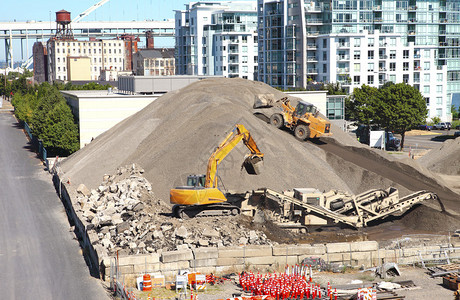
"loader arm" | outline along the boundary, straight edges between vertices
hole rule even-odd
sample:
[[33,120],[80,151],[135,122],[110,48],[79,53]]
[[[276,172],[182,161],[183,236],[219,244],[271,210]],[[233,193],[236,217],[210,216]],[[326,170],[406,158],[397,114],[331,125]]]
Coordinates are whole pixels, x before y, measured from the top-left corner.
[[254,165],[255,163],[263,161],[263,153],[260,152],[257,145],[248,130],[241,124],[236,124],[234,128],[220,144],[210,157],[208,161],[205,184],[205,188],[213,188],[217,187],[217,170],[218,166],[222,161],[235,147],[240,141],[243,141],[245,145],[251,152],[251,154],[246,156],[244,163]]

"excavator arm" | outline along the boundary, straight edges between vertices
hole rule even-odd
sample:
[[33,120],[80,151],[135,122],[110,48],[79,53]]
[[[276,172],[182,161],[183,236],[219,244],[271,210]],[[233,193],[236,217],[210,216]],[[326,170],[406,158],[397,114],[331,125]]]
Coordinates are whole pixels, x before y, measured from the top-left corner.
[[205,184],[205,188],[213,188],[217,187],[217,174],[218,166],[222,161],[234,148],[240,141],[243,141],[245,145],[251,152],[251,154],[247,155],[243,163],[243,166],[249,174],[259,174],[259,170],[258,168],[263,161],[263,155],[258,148],[257,145],[249,132],[242,124],[236,124],[234,128],[219,145],[212,155],[210,157],[208,161]]

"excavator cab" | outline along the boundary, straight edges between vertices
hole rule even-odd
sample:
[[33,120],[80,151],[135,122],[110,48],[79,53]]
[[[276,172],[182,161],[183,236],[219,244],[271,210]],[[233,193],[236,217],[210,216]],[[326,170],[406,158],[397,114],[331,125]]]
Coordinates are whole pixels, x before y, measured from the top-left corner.
[[202,174],[203,175],[189,175],[187,178],[187,186],[190,187],[200,187],[204,188],[205,185],[206,175]]

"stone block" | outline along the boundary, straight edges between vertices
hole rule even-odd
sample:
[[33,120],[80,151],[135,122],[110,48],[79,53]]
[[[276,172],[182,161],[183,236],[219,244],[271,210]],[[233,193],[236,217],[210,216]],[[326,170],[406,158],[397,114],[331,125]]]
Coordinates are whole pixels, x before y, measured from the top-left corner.
[[329,262],[338,262],[349,263],[350,261],[351,256],[350,253],[328,253],[326,254],[326,258],[325,260]]
[[188,261],[193,259],[193,255],[191,250],[179,250],[175,251],[163,252],[161,255],[161,262],[165,263],[174,262],[184,261]]
[[275,257],[271,256],[262,256],[258,257],[247,257],[245,260],[245,264],[254,265],[270,265],[274,263],[275,263]]
[[243,247],[234,247],[230,248],[218,248],[218,258],[228,258],[243,257],[244,255],[244,251]]
[[179,270],[188,269],[190,268],[190,264],[189,261],[175,261],[177,262],[161,263],[160,264],[160,271],[175,271]]
[[273,264],[275,264],[279,266],[294,265],[300,263],[299,256],[295,256],[274,256],[273,259]]
[[224,257],[222,258],[218,258],[216,262],[216,265],[219,266],[242,266],[244,262],[244,259],[241,257]]
[[132,265],[126,265],[124,266],[119,266],[119,270],[120,274],[126,275],[129,274],[134,274],[134,266]]
[[251,247],[246,247],[243,252],[243,257],[259,257],[264,256],[271,257],[272,255],[272,247],[270,246],[249,246]]
[[154,264],[149,264],[145,265],[145,264],[134,265],[134,273],[138,274],[146,272],[151,273],[149,272],[153,272],[160,271],[160,263],[156,263]]
[[350,252],[351,247],[350,243],[330,243],[326,244],[326,252],[329,253],[339,253]]
[[378,242],[374,241],[363,241],[359,242],[352,242],[351,245],[351,251],[354,252],[359,252],[374,251],[378,250],[379,244],[378,246]]
[[297,255],[311,255],[311,256],[324,254],[325,252],[326,247],[323,245],[318,244],[318,245],[311,246],[313,245],[303,245],[287,246],[289,245],[283,246],[277,246],[273,247],[273,254],[274,256]]
[[197,248],[193,250],[194,257],[196,260],[203,259],[216,259],[220,256],[218,254],[218,250],[219,249],[210,247],[208,248]]
[[213,267],[217,265],[217,259],[215,258],[211,258],[209,259],[199,259],[191,260],[190,262],[190,266],[191,268],[204,267]]
[[151,264],[160,262],[160,255],[157,253],[150,253],[152,254],[140,255],[133,255],[121,257],[119,257],[119,265],[131,265],[146,264],[144,263]]

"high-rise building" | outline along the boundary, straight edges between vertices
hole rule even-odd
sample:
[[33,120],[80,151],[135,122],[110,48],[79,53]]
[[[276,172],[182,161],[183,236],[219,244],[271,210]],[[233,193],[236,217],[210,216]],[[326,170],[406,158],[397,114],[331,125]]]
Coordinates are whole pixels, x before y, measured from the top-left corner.
[[257,57],[258,53],[257,34],[257,14],[255,1],[240,1],[204,2],[191,2],[187,4],[185,10],[177,11],[175,16],[176,28],[176,51],[175,55],[176,63],[176,75],[221,75],[225,77],[239,77],[253,80],[257,78]]
[[258,0],[259,48],[259,80],[276,87],[286,88],[305,87],[311,82],[339,82],[350,91],[363,84],[378,87],[389,81],[397,83],[405,82],[417,88],[426,99],[430,118],[437,116],[446,121],[451,119],[450,106],[453,98],[460,94],[460,53],[458,32],[460,28],[460,0],[374,0],[354,1],[336,0],[332,1],[318,0]]

